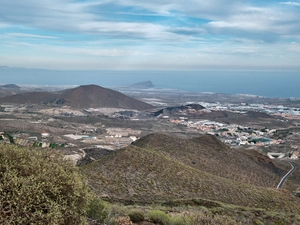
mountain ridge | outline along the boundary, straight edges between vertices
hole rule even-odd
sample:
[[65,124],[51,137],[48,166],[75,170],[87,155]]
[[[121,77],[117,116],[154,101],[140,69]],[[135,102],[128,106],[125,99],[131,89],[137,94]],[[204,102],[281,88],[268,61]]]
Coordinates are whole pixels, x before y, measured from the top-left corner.
[[121,108],[129,109],[144,110],[149,109],[153,107],[151,105],[136,99],[132,98],[121,93],[110,89],[91,84],[92,85],[83,85],[75,88],[62,90],[57,92],[30,92],[18,94],[13,95],[0,98],[1,103],[35,104],[56,105],[65,105],[70,106],[76,108],[98,108],[102,107]]

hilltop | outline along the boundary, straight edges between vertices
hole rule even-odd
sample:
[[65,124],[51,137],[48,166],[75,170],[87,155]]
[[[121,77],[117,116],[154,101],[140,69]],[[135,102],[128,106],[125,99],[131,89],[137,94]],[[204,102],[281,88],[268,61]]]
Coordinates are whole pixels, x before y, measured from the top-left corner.
[[184,139],[172,137],[161,134],[151,134],[118,151],[114,154],[100,159],[83,167],[82,172],[88,179],[90,185],[95,192],[112,201],[125,202],[147,203],[190,198],[200,198],[209,201],[217,201],[242,206],[276,209],[281,208],[289,212],[300,209],[299,200],[288,193],[284,193],[272,188],[274,184],[278,182],[283,171],[274,165],[261,155],[255,155],[250,152],[246,154],[238,152],[225,146],[212,136],[204,136],[193,139]]
[[133,98],[127,96],[119,92],[109,89],[105,88],[95,85],[83,85],[78,87],[57,92],[32,92],[17,94],[0,98],[0,103],[32,104],[56,105],[63,106],[63,105],[70,106],[76,108],[98,108],[102,107],[121,108],[129,109],[144,110],[152,108],[152,106],[148,104]]

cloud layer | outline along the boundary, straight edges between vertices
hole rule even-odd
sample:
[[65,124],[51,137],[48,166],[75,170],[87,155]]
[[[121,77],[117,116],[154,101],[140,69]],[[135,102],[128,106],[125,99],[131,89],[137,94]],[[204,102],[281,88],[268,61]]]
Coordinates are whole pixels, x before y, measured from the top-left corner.
[[191,0],[187,1],[161,0],[144,1],[132,0],[54,0],[50,1],[42,0],[38,1],[28,0],[0,0],[0,49],[1,47],[0,59],[3,64],[13,66],[82,69],[194,69],[221,68],[272,68],[297,69],[300,59],[300,1],[261,1],[217,0],[205,1]]

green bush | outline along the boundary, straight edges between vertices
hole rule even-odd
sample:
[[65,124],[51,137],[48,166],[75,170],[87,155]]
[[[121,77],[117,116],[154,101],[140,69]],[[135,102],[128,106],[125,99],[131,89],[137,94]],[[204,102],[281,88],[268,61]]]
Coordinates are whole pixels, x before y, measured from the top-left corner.
[[135,223],[138,222],[143,221],[144,219],[144,214],[143,210],[137,209],[133,209],[129,211],[128,214],[129,217],[131,221]]
[[173,216],[175,217],[171,217],[171,224],[174,225],[187,225],[186,221],[184,220],[185,219],[179,216]]
[[89,202],[87,212],[87,217],[98,222],[99,223],[103,223],[106,219],[108,216],[108,207],[106,203],[102,200],[99,198],[94,198]]
[[89,195],[87,185],[82,180],[77,169],[71,162],[64,160],[62,155],[51,151],[23,148],[8,144],[0,144],[0,224],[6,225],[15,224],[13,225],[30,224],[70,224],[77,225],[86,223],[86,208]]
[[150,222],[151,222],[162,225],[169,225],[171,224],[171,220],[170,216],[163,212],[164,211],[156,210],[152,210],[150,211],[149,211],[147,215]]

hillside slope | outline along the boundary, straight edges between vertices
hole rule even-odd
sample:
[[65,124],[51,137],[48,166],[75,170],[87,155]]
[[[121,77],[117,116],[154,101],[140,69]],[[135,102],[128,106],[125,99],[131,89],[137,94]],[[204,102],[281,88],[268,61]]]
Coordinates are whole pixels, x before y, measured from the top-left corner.
[[[300,204],[297,198],[288,193],[282,192],[275,189],[260,187],[242,182],[221,177],[211,173],[206,172],[200,168],[193,167],[184,163],[180,160],[165,151],[132,145],[118,151],[114,154],[101,159],[81,168],[82,173],[87,177],[89,184],[96,193],[105,197],[113,201],[126,202],[147,203],[189,198],[199,198],[227,203],[236,205],[270,209],[277,210],[282,209],[289,212],[295,212],[300,209]],[[207,143],[202,143],[203,147],[211,148],[212,141]],[[223,149],[219,148],[218,151],[226,151],[229,149]],[[152,136],[157,137],[159,133]],[[183,148],[182,151],[187,150]]]
[[152,106],[148,104],[138,100],[125,95],[119,92],[109,89],[105,88],[95,85],[85,85],[70,89],[64,90],[60,92],[32,92],[13,95],[0,98],[0,103],[6,103],[29,104],[44,104],[65,105],[70,106],[76,108],[98,108],[103,107],[122,108],[129,109],[144,110],[152,108]]
[[176,138],[163,134],[150,134],[133,143],[136,146],[149,149],[167,154],[171,157],[176,159],[189,166],[219,176],[237,181],[241,181],[250,184],[267,187],[276,187],[281,178],[286,172],[280,168],[276,167],[271,160],[267,157],[254,151],[243,151],[232,149],[218,140],[215,136],[207,135],[191,139]]

